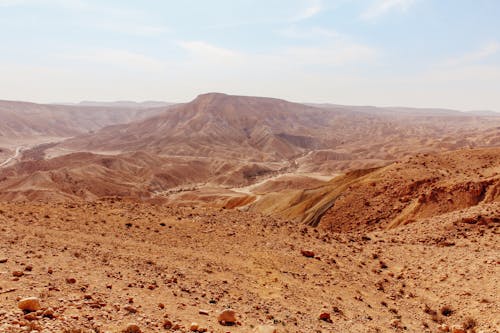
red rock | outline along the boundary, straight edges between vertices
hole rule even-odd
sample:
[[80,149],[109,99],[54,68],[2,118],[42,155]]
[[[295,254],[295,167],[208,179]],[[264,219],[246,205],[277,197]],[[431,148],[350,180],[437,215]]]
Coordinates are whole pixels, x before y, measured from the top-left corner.
[[199,327],[198,323],[192,322],[194,323],[191,323],[190,327],[190,331],[195,332],[197,332],[199,328]]
[[130,313],[137,313],[138,311],[137,309],[129,305],[128,305],[124,307],[124,310],[128,311]]
[[138,325],[134,324],[130,324],[121,332],[126,333],[142,333],[142,330],[140,329]]
[[233,325],[236,323],[236,315],[235,311],[230,309],[226,309],[219,313],[218,317],[217,318],[219,323],[226,326]]
[[320,314],[319,319],[327,322],[332,322],[330,313],[325,312]]
[[168,329],[172,328],[173,326],[172,322],[170,320],[166,319],[167,320],[164,320],[163,324],[163,328]]
[[30,313],[29,313],[25,315],[24,314],[24,319],[28,320],[29,321],[33,321],[39,319],[36,314],[37,313],[32,312]]
[[46,318],[52,319],[55,318],[54,310],[50,308],[48,308],[44,310],[42,314],[43,317]]
[[33,297],[28,297],[30,298],[25,298],[19,301],[18,304],[18,308],[24,311],[31,312],[33,312],[41,309],[41,307],[39,298]]
[[301,250],[301,254],[306,257],[311,258],[312,258],[316,255],[315,254],[312,250],[303,250],[305,249]]
[[74,278],[66,278],[66,282],[69,284],[73,284],[76,283],[76,279]]

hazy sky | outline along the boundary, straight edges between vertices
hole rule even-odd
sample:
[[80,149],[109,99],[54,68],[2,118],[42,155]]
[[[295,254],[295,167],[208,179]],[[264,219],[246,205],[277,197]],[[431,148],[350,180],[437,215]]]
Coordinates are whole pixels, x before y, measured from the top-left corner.
[[0,99],[28,100],[42,102],[66,102],[84,100],[146,100],[189,101],[199,93],[215,91],[236,94],[278,97],[303,102],[329,102],[341,104],[427,106],[500,111],[500,0],[196,0],[0,0]]

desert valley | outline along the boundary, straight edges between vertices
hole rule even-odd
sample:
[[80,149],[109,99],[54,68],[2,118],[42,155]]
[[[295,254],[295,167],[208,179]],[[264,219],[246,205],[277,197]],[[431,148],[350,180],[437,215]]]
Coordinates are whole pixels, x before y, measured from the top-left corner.
[[293,103],[279,99],[206,93],[187,103],[146,102],[86,103],[64,105],[0,101],[0,332],[324,332],[500,332],[500,113],[428,109]]

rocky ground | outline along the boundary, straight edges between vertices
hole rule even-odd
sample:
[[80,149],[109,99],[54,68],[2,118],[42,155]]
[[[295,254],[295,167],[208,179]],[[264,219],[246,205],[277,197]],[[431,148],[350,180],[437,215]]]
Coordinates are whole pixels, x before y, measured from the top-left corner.
[[[235,210],[218,210],[202,207],[171,207],[114,199],[103,199],[89,203],[0,203],[0,332],[204,332],[405,332],[500,332],[500,257],[499,228],[500,204],[495,202],[430,218],[418,219],[410,224],[387,230],[328,233],[288,221]],[[234,309],[236,318],[227,313],[223,319],[236,322],[230,327],[218,322],[220,311]],[[29,303],[19,301],[27,297],[37,297]]]

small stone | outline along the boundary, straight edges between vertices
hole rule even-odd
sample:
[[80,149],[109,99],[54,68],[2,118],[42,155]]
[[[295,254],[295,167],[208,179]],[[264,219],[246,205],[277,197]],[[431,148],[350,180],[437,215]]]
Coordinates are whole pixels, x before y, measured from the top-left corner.
[[142,333],[142,332],[138,325],[134,324],[130,324],[121,332],[126,333]]
[[326,322],[330,322],[330,323],[332,322],[330,313],[324,312],[319,315],[319,319],[324,321]]
[[199,312],[200,315],[209,315],[209,311],[208,310],[200,309]]
[[0,258],[0,263],[6,263],[8,260],[8,258]]
[[137,309],[129,305],[128,305],[124,307],[124,310],[128,311],[130,313],[137,313],[138,311]]
[[42,315],[44,318],[48,318],[51,319],[55,318],[54,311],[52,308],[47,308],[47,309],[43,311]]
[[33,297],[28,297],[30,298],[25,298],[19,301],[18,304],[18,308],[24,311],[29,312],[33,312],[41,309],[40,301],[39,298]]
[[169,329],[173,327],[173,325],[171,321],[167,319],[165,320],[164,320],[163,324],[163,328],[165,329]]
[[66,282],[69,284],[73,284],[76,283],[76,279],[74,278],[66,278]]
[[33,321],[39,319],[36,314],[37,313],[32,312],[30,313],[29,313],[25,315],[24,314],[24,319],[28,320],[29,321]]
[[24,272],[20,271],[13,271],[12,274],[14,277],[22,277],[24,274]]
[[276,333],[278,332],[276,327],[267,325],[261,325],[259,326],[258,326],[254,329],[254,333]]
[[303,250],[305,249],[301,250],[301,254],[306,257],[311,258],[312,258],[316,255],[315,254],[312,250]]
[[235,311],[230,309],[226,309],[219,313],[218,317],[218,322],[223,325],[226,326],[230,326],[235,324],[236,322],[236,315]]
[[199,327],[198,323],[192,322],[194,323],[191,323],[190,327],[190,331],[195,332],[197,332],[199,328]]
[[466,330],[461,327],[457,327],[455,326],[451,328],[451,333],[466,333]]
[[403,329],[403,326],[401,321],[397,319],[393,319],[395,320],[392,320],[390,324],[391,326],[392,327],[398,329]]

